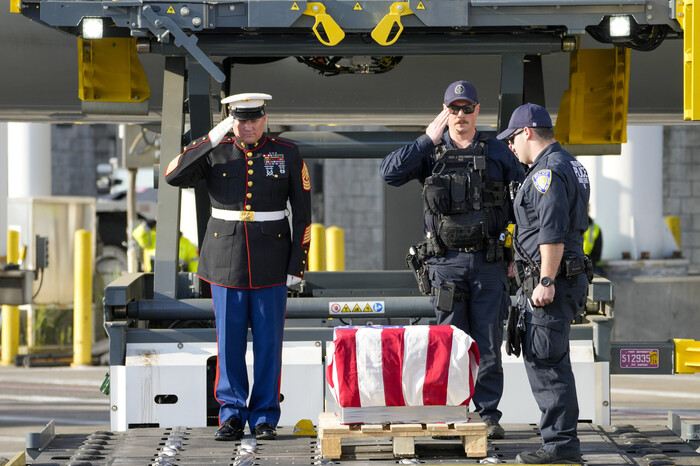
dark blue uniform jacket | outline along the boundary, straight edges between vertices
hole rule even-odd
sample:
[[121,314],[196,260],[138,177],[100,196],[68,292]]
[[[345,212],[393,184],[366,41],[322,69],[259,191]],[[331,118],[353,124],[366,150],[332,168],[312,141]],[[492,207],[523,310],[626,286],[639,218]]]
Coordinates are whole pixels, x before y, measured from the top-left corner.
[[285,211],[289,199],[292,216],[292,232],[287,218],[274,221],[230,221],[210,217],[201,250],[197,274],[204,280],[219,285],[238,288],[256,288],[284,284],[287,274],[303,277],[309,248],[311,215],[309,172],[297,148],[291,141],[264,136],[255,145],[248,145],[233,137],[226,137],[214,148],[207,136],[195,140],[177,157],[171,162],[165,175],[166,183],[181,187],[190,187],[200,180],[206,180],[212,208],[239,211]]
[[536,261],[540,260],[539,244],[565,243],[563,257],[574,257],[583,255],[583,233],[588,227],[587,207],[590,195],[590,186],[587,173],[583,165],[561,147],[560,143],[553,143],[543,150],[526,173],[525,180],[519,190],[514,203],[514,207],[518,231],[516,237],[526,252]]

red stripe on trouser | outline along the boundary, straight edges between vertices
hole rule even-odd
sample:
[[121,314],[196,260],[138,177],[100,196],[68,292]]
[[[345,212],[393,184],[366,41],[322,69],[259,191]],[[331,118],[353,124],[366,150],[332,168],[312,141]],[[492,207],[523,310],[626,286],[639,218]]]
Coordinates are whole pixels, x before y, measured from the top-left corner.
[[447,388],[452,341],[452,329],[448,326],[431,326],[429,330],[426,369],[423,391],[423,405],[445,405],[447,398]]
[[334,355],[334,362],[336,366],[336,372],[338,375],[338,385],[337,389],[339,398],[338,402],[341,407],[361,407],[359,392],[357,367],[356,358],[356,335],[357,329],[337,329],[336,333]]
[[381,334],[382,356],[382,371],[385,400],[385,406],[405,406],[402,387],[402,377],[404,346],[404,328],[388,328],[382,330]]

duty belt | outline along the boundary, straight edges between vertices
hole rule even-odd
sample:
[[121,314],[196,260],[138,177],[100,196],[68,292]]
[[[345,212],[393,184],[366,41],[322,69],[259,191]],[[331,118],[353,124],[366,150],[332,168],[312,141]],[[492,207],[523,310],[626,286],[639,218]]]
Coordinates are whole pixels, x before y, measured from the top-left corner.
[[221,209],[212,207],[211,212],[211,217],[219,219],[229,221],[257,222],[274,221],[285,219],[285,211],[237,211]]
[[[588,273],[589,264],[584,255],[583,257],[575,257],[563,258],[557,272],[556,277],[561,277],[572,278],[582,273]],[[520,285],[527,277],[538,275],[536,272],[523,261],[516,261],[514,265],[514,272]],[[538,267],[542,266],[539,261],[537,263]],[[539,276],[535,276],[536,280],[539,281]]]
[[485,243],[481,242],[480,243],[472,247],[466,248],[448,248],[446,249],[461,252],[468,252],[466,253],[480,251],[484,249],[484,244]]

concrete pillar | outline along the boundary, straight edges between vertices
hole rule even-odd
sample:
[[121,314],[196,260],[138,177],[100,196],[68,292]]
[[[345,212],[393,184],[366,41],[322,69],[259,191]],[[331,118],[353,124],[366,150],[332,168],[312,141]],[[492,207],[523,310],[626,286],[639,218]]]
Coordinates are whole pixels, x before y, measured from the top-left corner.
[[8,194],[9,198],[51,196],[51,128],[50,124],[20,123],[12,122],[7,124],[8,142],[7,146]]
[[621,156],[583,156],[579,158],[588,170],[592,188],[591,199],[591,215],[601,227],[603,234],[603,260],[621,260],[623,252],[629,252],[632,260],[638,260],[643,253],[649,253],[649,259],[660,259],[670,257],[676,248],[671,234],[663,216],[662,166],[663,152],[663,126],[629,126],[627,130],[628,142],[622,145]]

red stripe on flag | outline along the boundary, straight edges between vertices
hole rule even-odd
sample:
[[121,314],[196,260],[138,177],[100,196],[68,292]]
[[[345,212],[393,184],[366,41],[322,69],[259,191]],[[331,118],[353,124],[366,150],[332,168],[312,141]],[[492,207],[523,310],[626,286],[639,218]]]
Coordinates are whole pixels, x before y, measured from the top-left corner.
[[356,358],[356,335],[357,329],[335,329],[335,336],[334,363],[336,366],[335,370],[338,375],[338,388],[339,398],[338,402],[341,407],[361,407],[358,384],[358,378]]
[[480,359],[480,354],[476,342],[472,341],[472,343],[469,350],[470,354],[470,359],[469,357],[471,368],[470,366],[469,388],[470,396],[462,405],[468,405],[475,391],[475,375],[478,370]]
[[385,400],[385,406],[405,406],[402,387],[402,378],[404,347],[404,328],[387,328],[382,330],[381,334],[382,356],[382,369]]
[[423,405],[445,405],[447,400],[447,389],[452,341],[452,328],[445,325],[443,326],[431,326],[429,330],[426,369],[423,391]]

